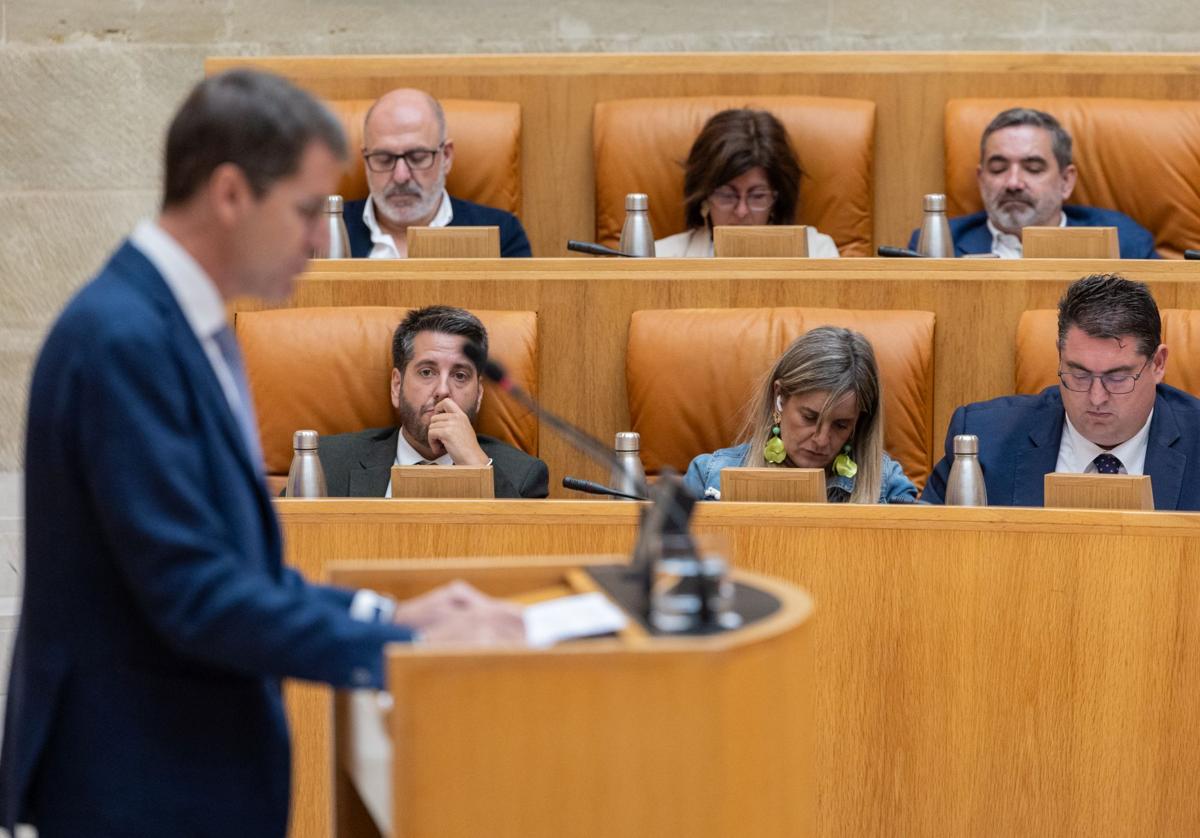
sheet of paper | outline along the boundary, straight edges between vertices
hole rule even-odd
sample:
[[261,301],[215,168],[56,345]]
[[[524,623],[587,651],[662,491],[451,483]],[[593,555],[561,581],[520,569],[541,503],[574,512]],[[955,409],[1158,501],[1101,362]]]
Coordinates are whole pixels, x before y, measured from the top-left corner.
[[624,627],[628,621],[626,615],[600,592],[592,592],[573,596],[563,597],[527,606],[524,611],[527,643],[533,647],[543,648],[568,639],[612,633]]

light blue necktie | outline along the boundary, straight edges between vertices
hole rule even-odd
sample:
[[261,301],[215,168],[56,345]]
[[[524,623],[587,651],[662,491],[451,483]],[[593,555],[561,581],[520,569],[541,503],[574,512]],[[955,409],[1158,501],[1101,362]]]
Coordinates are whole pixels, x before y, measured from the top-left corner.
[[229,405],[241,429],[245,444],[257,473],[263,470],[263,461],[257,426],[257,422],[246,378],[239,347],[232,329],[227,325],[216,332],[213,336],[231,373],[238,392],[239,404]]

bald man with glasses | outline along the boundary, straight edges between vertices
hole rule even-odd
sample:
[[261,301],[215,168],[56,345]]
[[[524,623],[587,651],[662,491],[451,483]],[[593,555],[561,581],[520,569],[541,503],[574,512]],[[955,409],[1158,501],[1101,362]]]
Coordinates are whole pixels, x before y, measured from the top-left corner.
[[1033,396],[1010,396],[957,408],[951,420],[946,439],[946,453],[932,474],[920,500],[942,504],[953,456],[953,436],[971,433],[979,438],[980,459],[990,505],[1043,506],[1044,475],[1051,472],[1150,475],[1156,509],[1200,511],[1200,400],[1163,383],[1168,351],[1162,342],[1160,314],[1148,287],[1115,274],[1085,276],[1070,286],[1058,304],[1058,383]]
[[527,236],[519,220],[511,213],[449,196],[444,185],[454,162],[454,142],[447,136],[444,112],[437,100],[421,90],[399,88],[384,95],[372,105],[365,118],[362,153],[370,192],[369,198],[345,204],[344,214],[353,258],[406,258],[408,226],[499,226],[502,257],[528,257],[532,255]]

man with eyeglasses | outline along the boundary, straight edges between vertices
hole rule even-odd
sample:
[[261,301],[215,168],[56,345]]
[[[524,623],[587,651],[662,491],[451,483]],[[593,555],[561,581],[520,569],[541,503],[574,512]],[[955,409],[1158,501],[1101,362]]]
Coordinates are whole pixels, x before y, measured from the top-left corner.
[[942,504],[953,455],[953,437],[959,434],[976,435],[990,505],[1040,506],[1044,503],[1043,477],[1050,472],[1150,475],[1156,509],[1200,511],[1200,400],[1163,383],[1168,350],[1161,340],[1161,318],[1147,286],[1113,274],[1091,275],[1072,283],[1058,304],[1058,383],[1036,395],[1010,396],[957,408],[946,436],[946,454],[932,474],[920,500]]
[[454,142],[447,137],[444,112],[437,100],[421,90],[399,88],[384,95],[372,105],[365,118],[362,153],[371,197],[346,203],[344,213],[352,257],[403,258],[407,256],[406,232],[409,226],[499,226],[502,257],[531,257],[530,245],[520,221],[511,213],[449,196],[444,186],[454,160]]

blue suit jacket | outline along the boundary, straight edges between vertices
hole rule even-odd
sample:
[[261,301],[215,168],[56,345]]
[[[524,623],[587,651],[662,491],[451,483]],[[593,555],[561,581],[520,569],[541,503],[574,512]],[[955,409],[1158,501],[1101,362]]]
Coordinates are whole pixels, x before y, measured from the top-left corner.
[[[949,471],[953,460],[953,437],[961,433],[979,436],[980,460],[990,506],[1044,506],[1044,475],[1055,470],[1064,422],[1064,411],[1058,386],[1051,386],[1037,395],[1009,396],[957,408],[950,422],[945,442],[945,455],[934,469],[921,497],[922,502],[943,503]],[[1200,510],[1200,400],[1172,387],[1159,384],[1157,390],[1143,472],[1151,477],[1156,510]]]
[[342,686],[380,683],[384,642],[411,639],[406,629],[349,619],[350,592],[308,584],[281,563],[281,536],[263,478],[252,461],[211,365],[165,282],[142,253],[127,242],[65,308],[42,348],[32,379],[26,445],[26,552],[24,600],[11,671],[0,770],[0,825],[34,821],[43,838],[72,835],[285,835],[289,797],[289,746],[279,680],[290,675]]
[[[452,219],[449,226],[499,226],[501,257],[530,257],[532,253],[526,234],[518,218],[514,215],[502,210],[451,197]],[[363,209],[367,199],[345,203],[343,215],[347,229],[352,258],[369,258],[372,247],[370,232],[363,219]]]
[[[1128,216],[1117,211],[1074,205],[1063,205],[1068,226],[1093,227],[1108,226],[1117,227],[1121,259],[1156,259],[1160,257],[1156,250],[1153,235]],[[949,225],[955,248],[955,255],[991,253],[992,235],[987,226],[987,215],[984,210],[976,213],[951,219]],[[916,249],[920,229],[913,231],[909,244],[909,249]]]

